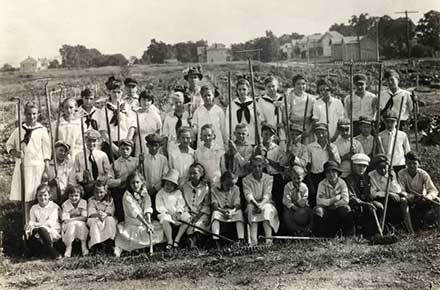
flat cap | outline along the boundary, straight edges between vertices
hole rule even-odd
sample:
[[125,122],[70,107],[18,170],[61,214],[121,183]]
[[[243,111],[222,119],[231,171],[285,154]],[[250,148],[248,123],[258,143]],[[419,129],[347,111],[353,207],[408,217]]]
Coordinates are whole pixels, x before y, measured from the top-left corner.
[[363,74],[358,74],[354,75],[353,79],[353,83],[355,84],[360,83],[366,83],[367,81],[367,76]]
[[272,134],[276,134],[277,131],[276,127],[271,124],[270,124],[266,122],[264,123],[263,123],[261,127],[261,131],[265,130],[269,130]]
[[158,143],[162,143],[163,141],[163,137],[156,133],[154,133],[147,135],[145,138],[146,142],[150,144]]
[[71,146],[65,142],[61,140],[58,140],[54,145],[55,148],[60,147],[60,146],[65,147],[67,151],[70,151]]
[[133,147],[133,141],[127,138],[123,138],[125,139],[121,139],[119,142],[119,146],[126,145],[132,147]]
[[361,153],[357,153],[353,155],[351,159],[353,164],[359,164],[368,166],[370,161],[370,159],[367,154]]
[[340,170],[339,166],[338,162],[337,162],[333,160],[331,160],[327,161],[324,165],[324,171],[326,172],[330,170],[335,170],[339,172],[341,172],[341,168]]

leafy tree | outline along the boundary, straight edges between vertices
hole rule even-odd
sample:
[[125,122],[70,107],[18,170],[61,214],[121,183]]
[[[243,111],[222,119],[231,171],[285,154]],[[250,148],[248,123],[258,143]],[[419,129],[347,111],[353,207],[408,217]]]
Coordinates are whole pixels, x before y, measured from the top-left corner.
[[48,68],[51,69],[55,69],[60,67],[60,64],[58,60],[56,59],[55,59],[51,61],[50,60]]
[[0,71],[5,72],[9,72],[17,70],[16,68],[15,68],[11,65],[7,63],[5,63],[1,69],[0,67]]
[[429,47],[434,51],[440,51],[440,12],[438,11],[430,10],[429,12],[425,13],[423,18],[419,20],[419,22],[416,28],[417,35],[420,43],[425,46]]
[[157,41],[156,39],[151,39],[150,44],[147,49],[144,53],[142,57],[142,63],[164,63],[164,59],[174,58],[174,53],[171,45],[169,45],[161,41]]

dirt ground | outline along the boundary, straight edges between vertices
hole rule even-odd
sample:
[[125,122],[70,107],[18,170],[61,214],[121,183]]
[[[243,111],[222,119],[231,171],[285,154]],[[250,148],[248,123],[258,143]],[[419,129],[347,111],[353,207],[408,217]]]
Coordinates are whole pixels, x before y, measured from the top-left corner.
[[324,242],[278,243],[268,250],[263,250],[253,253],[246,251],[239,252],[237,249],[209,252],[184,251],[172,254],[157,253],[151,258],[145,254],[126,256],[119,259],[110,256],[76,257],[55,262],[38,260],[22,261],[3,260],[2,278],[0,285],[0,289],[104,289],[108,290],[139,289],[298,289],[433,289],[440,289],[440,231],[422,232],[415,237],[401,236],[399,242],[391,245],[371,246],[363,239],[338,239]]

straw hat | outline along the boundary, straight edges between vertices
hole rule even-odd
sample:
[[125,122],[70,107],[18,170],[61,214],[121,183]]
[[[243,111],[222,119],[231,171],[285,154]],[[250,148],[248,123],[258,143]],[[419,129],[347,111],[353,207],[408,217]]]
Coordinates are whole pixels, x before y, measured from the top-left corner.
[[173,183],[177,186],[178,185],[179,173],[176,169],[170,169],[167,173],[162,179],[163,181],[165,180]]

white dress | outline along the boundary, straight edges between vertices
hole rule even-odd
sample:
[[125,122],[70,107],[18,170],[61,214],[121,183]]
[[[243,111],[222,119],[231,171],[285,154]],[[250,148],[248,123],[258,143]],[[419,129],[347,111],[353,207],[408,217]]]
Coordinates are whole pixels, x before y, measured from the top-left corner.
[[[148,149],[146,145],[145,137],[150,134],[155,133],[161,130],[162,126],[162,122],[159,114],[151,109],[149,111],[143,112],[138,114],[139,118],[140,132],[142,144],[142,153],[148,152]],[[138,156],[140,152],[139,149],[140,148],[139,141],[139,136],[136,135],[135,138],[135,155]],[[136,134],[138,133],[137,124],[136,120],[135,126],[136,130]],[[136,119],[136,112],[135,117]]]
[[52,122],[52,132],[54,141],[58,141],[60,140],[66,143],[71,146],[71,150],[70,155],[72,161],[77,154],[83,150],[82,143],[81,123],[81,119],[77,118],[69,121],[65,120],[64,117],[60,117],[60,121],[58,126],[57,121]]
[[57,240],[61,238],[60,231],[61,227],[59,221],[59,206],[50,200],[49,203],[44,207],[42,207],[38,204],[33,205],[30,210],[30,216],[29,225],[32,229],[39,228],[44,228],[48,231],[52,241]]
[[[86,241],[88,236],[88,229],[85,221],[75,220],[76,221],[64,222],[72,217],[71,212],[76,209],[72,204],[70,200],[66,200],[62,205],[62,218],[63,222],[62,227],[62,239],[65,244],[71,244],[76,238],[82,241]],[[87,218],[87,201],[82,198],[76,208],[81,211],[81,217]]]
[[182,213],[181,219],[185,221],[189,221],[191,217],[186,207],[185,201],[182,193],[180,190],[176,190],[170,193],[166,192],[164,189],[160,189],[156,196],[156,208],[158,212],[158,216],[160,223],[167,222],[177,225],[182,224],[178,220],[174,219],[173,215],[179,212]]
[[[116,220],[114,216],[115,209],[112,197],[109,201],[105,200],[99,201],[94,198],[96,197],[91,197],[88,201],[88,216],[87,225],[89,226],[90,232],[89,248],[91,248],[93,245],[101,243],[109,239],[114,239],[116,234]],[[92,215],[97,213],[99,210],[108,214],[102,221],[96,217],[89,217]]]
[[187,181],[190,167],[195,161],[194,153],[195,151],[191,148],[189,148],[188,153],[182,153],[178,147],[176,147],[170,151],[169,158],[169,168],[171,168],[176,169],[179,173],[179,185],[181,186]]
[[[24,153],[24,169],[25,191],[25,201],[29,202],[35,200],[36,196],[36,188],[40,185],[42,176],[44,171],[44,160],[50,160],[51,150],[50,139],[46,128],[39,123],[38,123],[33,127],[29,127],[23,123],[22,133],[20,138],[18,138],[18,128],[15,129],[6,143],[7,152],[11,152],[11,149],[19,150],[19,140],[23,140],[25,133],[25,128],[32,129],[31,137],[27,145],[22,141],[22,149]],[[10,200],[21,201],[21,176],[20,169],[21,159],[16,158],[16,161],[11,184]]]

